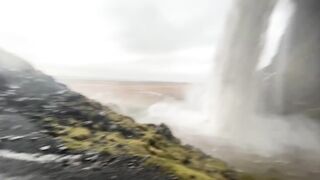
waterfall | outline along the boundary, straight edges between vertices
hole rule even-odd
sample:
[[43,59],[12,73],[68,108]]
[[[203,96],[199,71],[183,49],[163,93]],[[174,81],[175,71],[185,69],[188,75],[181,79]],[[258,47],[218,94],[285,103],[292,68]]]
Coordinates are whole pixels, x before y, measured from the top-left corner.
[[307,111],[311,109],[318,108],[320,107],[320,96],[319,92],[320,86],[319,80],[320,76],[320,64],[319,57],[320,47],[319,49],[320,31],[319,21],[320,15],[320,1],[316,0],[295,0],[296,10],[288,27],[288,30],[282,40],[281,44],[281,48],[277,55],[273,64],[275,68],[275,73],[279,75],[274,85],[278,91],[277,94],[281,95],[277,104],[280,112],[288,114]]
[[215,64],[207,84],[203,85],[194,85],[193,90],[188,93],[185,102],[173,102],[165,100],[149,107],[145,116],[136,118],[146,122],[160,122],[168,124],[175,134],[187,143],[193,144],[213,154],[218,151],[220,147],[228,146],[241,152],[249,152],[261,155],[271,155],[284,153],[295,148],[320,152],[320,123],[301,114],[294,114],[286,115],[278,113],[279,105],[283,103],[286,92],[284,81],[288,78],[283,75],[290,60],[284,56],[284,47],[290,45],[287,41],[287,35],[291,30],[291,24],[295,17],[297,9],[292,0],[235,0],[227,20],[220,46],[216,51]]
[[[261,153],[281,153],[287,151],[287,147],[292,147],[311,150],[317,153],[320,149],[320,143],[319,139],[320,131],[319,123],[301,114],[294,114],[286,115],[278,113],[279,102],[283,103],[288,93],[304,94],[301,85],[305,85],[309,83],[300,79],[298,91],[294,89],[289,90],[284,88],[290,83],[290,87],[295,87],[293,72],[288,73],[286,69],[299,68],[299,75],[303,78],[302,72],[313,77],[315,73],[309,71],[304,67],[310,67],[310,64],[303,65],[303,59],[292,62],[293,57],[289,59],[285,56],[279,56],[283,51],[286,36],[288,32],[294,32],[296,31],[288,28],[295,27],[288,23],[297,19],[290,19],[294,7],[291,1],[283,0],[236,0],[226,25],[224,38],[222,40],[221,47],[217,52],[215,60],[215,64],[210,82],[209,110],[209,123],[213,132],[213,136],[223,138],[225,142]],[[286,46],[298,48],[305,45],[294,40],[295,45],[285,44]],[[310,51],[314,50],[314,40],[312,46],[307,49]],[[294,16],[301,14],[295,12]],[[285,54],[289,53],[285,48]],[[290,38],[297,38],[291,35]],[[313,92],[319,89],[312,89]],[[287,83],[287,79],[292,80]],[[293,42],[292,39],[288,42]]]
[[210,102],[210,119],[214,121],[215,127],[214,131],[228,135],[237,132],[238,129],[245,129],[246,124],[253,118],[254,112],[258,104],[257,96],[259,92],[259,75],[256,69],[265,43],[265,35],[268,27],[270,16],[276,3],[275,0],[262,1],[250,0],[237,0],[235,3],[228,20],[225,33],[225,37],[222,41],[221,49],[217,52],[215,68],[213,70]]

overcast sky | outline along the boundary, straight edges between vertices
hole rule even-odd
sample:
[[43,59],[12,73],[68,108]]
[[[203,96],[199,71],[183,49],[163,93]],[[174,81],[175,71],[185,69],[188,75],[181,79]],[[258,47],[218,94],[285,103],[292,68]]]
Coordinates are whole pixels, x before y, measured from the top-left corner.
[[0,0],[0,47],[17,54],[30,61],[39,68],[50,74],[60,76],[72,76],[88,78],[159,80],[192,80],[204,77],[210,69],[215,47],[218,41],[230,3],[229,0],[93,0]]

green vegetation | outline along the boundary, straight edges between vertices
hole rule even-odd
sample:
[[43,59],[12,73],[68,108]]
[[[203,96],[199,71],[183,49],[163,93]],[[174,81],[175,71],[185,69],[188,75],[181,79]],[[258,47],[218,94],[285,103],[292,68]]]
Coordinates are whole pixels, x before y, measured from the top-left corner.
[[182,145],[179,140],[172,135],[170,129],[163,124],[159,126],[148,124],[138,124],[131,118],[117,113],[108,108],[94,102],[85,99],[81,99],[76,102],[72,102],[72,107],[76,107],[82,115],[78,116],[66,114],[58,119],[55,115],[42,120],[46,125],[50,124],[53,130],[53,134],[57,136],[70,150],[77,151],[92,151],[110,155],[120,155],[140,157],[146,166],[152,166],[159,167],[169,174],[173,174],[183,180],[227,180],[240,179],[247,180],[251,178],[231,170],[223,161],[211,157],[196,149],[190,146]]
[[81,127],[74,127],[69,129],[69,134],[68,134],[70,138],[77,140],[84,140],[89,138],[91,134],[89,129]]

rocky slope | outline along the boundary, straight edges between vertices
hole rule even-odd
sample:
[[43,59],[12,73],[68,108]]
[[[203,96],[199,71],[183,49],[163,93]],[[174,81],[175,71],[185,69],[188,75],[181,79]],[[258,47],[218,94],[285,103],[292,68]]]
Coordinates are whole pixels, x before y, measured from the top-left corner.
[[172,179],[231,180],[250,178],[231,170],[225,163],[217,159],[213,158],[190,146],[182,145],[179,141],[164,124],[158,126],[150,124],[138,124],[132,118],[119,114],[104,106],[68,89],[65,85],[58,83],[52,78],[36,70],[26,62],[5,52],[0,52],[0,177],[23,177],[23,179],[125,179],[168,180]]

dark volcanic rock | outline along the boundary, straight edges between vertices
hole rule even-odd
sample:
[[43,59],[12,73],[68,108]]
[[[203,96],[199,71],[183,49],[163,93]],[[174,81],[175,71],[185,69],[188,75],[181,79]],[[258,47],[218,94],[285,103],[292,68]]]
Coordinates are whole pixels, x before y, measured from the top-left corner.
[[175,138],[172,133],[170,129],[164,124],[160,124],[160,125],[156,127],[156,131],[157,133],[162,135],[168,139],[172,140],[175,139]]
[[[44,163],[40,165],[35,162],[27,165],[17,160],[12,160],[6,167],[7,161],[0,156],[0,179],[2,174],[13,176],[23,176],[40,177],[37,179],[59,179],[63,180],[76,179],[83,180],[87,179],[104,180],[110,178],[124,180],[162,180],[177,179],[177,177],[194,177],[194,179],[209,179],[216,176],[215,172],[211,173],[212,168],[217,164],[222,169],[228,169],[223,162],[208,158],[202,159],[205,153],[183,146],[166,125],[162,124],[158,126],[138,124],[131,118],[114,112],[108,107],[104,106],[68,89],[65,85],[58,83],[52,78],[34,69],[29,65],[18,58],[8,62],[9,56],[2,59],[0,49],[0,78],[5,84],[4,88],[0,88],[0,148],[16,152],[43,155],[53,154],[57,156],[67,157],[73,155],[80,155],[79,161],[66,159],[59,162]],[[223,180],[234,178],[233,174],[229,173],[219,174]],[[176,169],[181,166],[183,170]],[[19,126],[19,129],[11,128]]]
[[[112,124],[103,112],[103,107],[97,103],[89,103],[89,100],[80,94],[70,91],[66,86],[56,82],[54,79],[34,69],[26,62],[8,53],[0,51],[0,149],[10,150],[14,152],[23,153],[58,154],[65,156],[83,152],[74,152],[64,145],[55,137],[57,135],[55,127],[51,124],[56,123],[63,125],[74,126],[81,124],[85,127],[92,129],[94,125],[98,124],[101,130],[110,130],[110,127],[117,127],[111,131],[118,131],[127,136],[135,135],[132,131]],[[131,161],[123,156],[116,157],[117,160],[112,163],[107,163],[108,158],[97,153],[84,153],[82,156],[84,161],[71,161],[65,160],[61,162],[55,162],[43,164],[35,162],[26,162],[17,160],[0,158],[0,179],[4,173],[7,177],[26,177],[37,180],[54,179],[68,180],[73,179],[85,180],[87,179],[104,180],[109,178],[123,180],[127,179],[138,180],[146,179],[155,180],[166,180],[170,178],[160,170],[150,167],[146,167],[139,171],[136,169],[131,169],[127,166]]]

